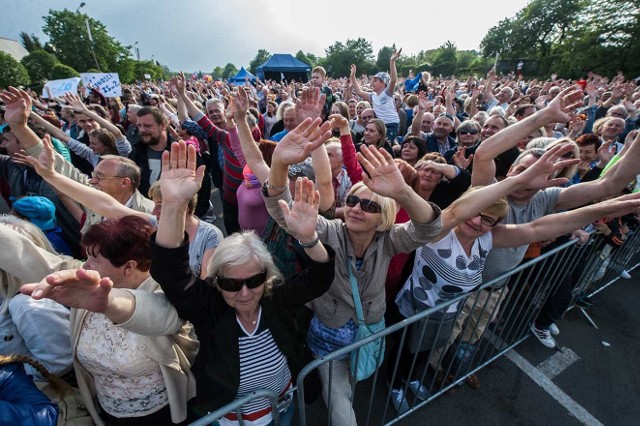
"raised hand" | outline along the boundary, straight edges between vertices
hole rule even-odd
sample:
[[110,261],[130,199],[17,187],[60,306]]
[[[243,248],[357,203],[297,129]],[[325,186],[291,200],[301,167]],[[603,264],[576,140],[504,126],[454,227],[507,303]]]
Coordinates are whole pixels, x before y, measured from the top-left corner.
[[564,155],[574,150],[573,144],[568,143],[566,144],[559,144],[546,151],[542,157],[526,170],[515,177],[520,181],[524,188],[531,189],[542,189],[565,184],[568,180],[567,178],[548,178],[554,176],[556,172],[573,165],[579,163],[580,159],[574,159],[560,160]]
[[55,175],[54,164],[55,160],[54,149],[51,140],[50,135],[46,134],[45,135],[42,140],[44,148],[37,159],[27,155],[23,152],[16,153],[12,159],[16,163],[29,166],[35,169],[38,174],[43,177],[49,177]]
[[49,298],[65,306],[84,309],[94,312],[103,312],[109,307],[110,295],[113,283],[109,277],[101,277],[97,271],[80,269],[75,269],[55,272],[47,276],[39,283],[23,285],[19,290],[24,294],[30,295],[35,299]]
[[401,193],[407,186],[398,168],[390,154],[383,148],[371,148],[363,143],[357,157],[362,166],[365,171],[362,175],[364,184],[372,191],[380,195],[394,198]]
[[313,240],[316,230],[319,202],[319,192],[315,190],[313,181],[306,178],[298,178],[295,183],[295,191],[293,207],[290,209],[286,201],[280,199],[279,203],[284,215],[284,219],[287,225],[287,229],[290,234],[300,241],[307,242]]
[[427,111],[433,108],[433,103],[427,99],[426,93],[424,92],[420,92],[418,96],[418,106],[419,110],[423,111]]
[[23,90],[14,88],[10,86],[7,90],[3,90],[0,94],[0,99],[5,105],[5,111],[4,118],[6,123],[10,125],[26,125],[32,106],[32,98]]
[[321,120],[319,117],[312,120],[311,118],[307,118],[300,123],[296,128],[288,133],[277,145],[272,158],[283,164],[289,165],[299,163],[305,160],[311,152],[324,143],[331,135],[331,125],[328,121],[321,124]]
[[197,156],[195,147],[192,145],[187,146],[185,142],[181,141],[172,143],[170,152],[164,150],[162,158],[162,171],[160,179],[163,204],[173,203],[186,205],[200,189],[204,175],[205,168],[204,164],[196,169]]
[[458,167],[463,170],[467,169],[471,163],[473,159],[473,153],[467,157],[465,155],[466,148],[462,147],[459,147],[453,157],[454,164]]
[[575,117],[576,109],[583,105],[583,94],[579,86],[574,85],[567,88],[560,92],[547,106],[544,110],[549,118],[549,122],[566,123],[571,121]]
[[600,217],[607,218],[611,218],[623,216],[629,214],[637,214],[640,210],[640,193],[634,193],[625,195],[598,203],[592,206],[600,213]]
[[236,122],[245,119],[247,112],[249,108],[249,100],[247,95],[244,90],[239,90],[237,94],[233,98],[233,103]]
[[356,65],[354,64],[353,63],[350,67],[350,79],[355,79],[356,77]]
[[608,141],[603,143],[600,147],[597,152],[599,161],[602,166],[608,164],[615,154],[615,146],[613,146],[613,141]]
[[346,118],[339,114],[333,114],[329,116],[329,120],[333,129],[340,129],[349,128],[349,122]]
[[394,51],[390,58],[390,61],[395,61],[400,57],[402,50],[402,48],[398,49],[400,50],[395,50],[394,48]]
[[81,113],[87,110],[87,107],[77,94],[73,94],[68,92],[64,94],[64,98],[68,105],[72,107],[75,112]]
[[320,93],[320,89],[316,87],[302,89],[302,93],[299,99],[296,100],[295,108],[298,119],[298,123],[302,122],[305,118],[310,118],[314,119],[320,116],[326,100],[326,95]]
[[175,86],[178,96],[182,97],[186,96],[186,79],[183,71],[180,71],[180,72],[177,76],[173,77],[171,81]]

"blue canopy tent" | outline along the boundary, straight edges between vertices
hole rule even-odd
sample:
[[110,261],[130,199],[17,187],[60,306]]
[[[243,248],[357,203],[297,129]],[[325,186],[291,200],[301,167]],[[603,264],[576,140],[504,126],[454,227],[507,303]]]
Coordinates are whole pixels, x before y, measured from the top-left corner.
[[290,54],[275,54],[256,69],[257,76],[263,81],[267,79],[275,80],[279,82],[284,79],[289,81],[293,79],[297,81],[307,82],[311,68],[309,65],[300,61]]
[[238,73],[234,76],[229,78],[228,81],[229,83],[240,84],[244,84],[247,78],[248,78],[251,83],[254,83],[256,79],[257,78],[243,67],[242,66]]

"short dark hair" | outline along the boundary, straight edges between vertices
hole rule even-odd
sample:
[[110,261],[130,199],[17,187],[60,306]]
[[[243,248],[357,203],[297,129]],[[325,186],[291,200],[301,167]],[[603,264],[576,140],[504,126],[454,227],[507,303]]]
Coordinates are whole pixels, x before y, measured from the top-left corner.
[[165,117],[163,113],[159,108],[151,106],[144,106],[137,111],[136,116],[140,117],[148,115],[152,115],[155,122],[159,125],[166,125],[167,123]]
[[595,145],[595,149],[596,151],[600,148],[601,144],[601,139],[596,135],[592,133],[585,133],[578,137],[575,141],[579,147],[583,147],[591,145]]

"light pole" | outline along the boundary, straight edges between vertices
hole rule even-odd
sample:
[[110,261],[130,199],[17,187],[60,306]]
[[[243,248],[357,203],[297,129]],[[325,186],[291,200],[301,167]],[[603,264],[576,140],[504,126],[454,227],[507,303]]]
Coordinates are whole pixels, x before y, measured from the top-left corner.
[[[85,22],[87,33],[89,40],[89,45],[94,61],[96,65],[96,70],[101,71],[93,45],[93,40],[91,31],[90,24],[88,17],[86,17]],[[80,13],[80,9],[84,7],[87,4],[83,2],[82,1],[76,11],[76,13]]]
[[140,51],[138,47],[138,41],[135,41],[134,45],[134,49],[136,56],[137,60],[140,61]]

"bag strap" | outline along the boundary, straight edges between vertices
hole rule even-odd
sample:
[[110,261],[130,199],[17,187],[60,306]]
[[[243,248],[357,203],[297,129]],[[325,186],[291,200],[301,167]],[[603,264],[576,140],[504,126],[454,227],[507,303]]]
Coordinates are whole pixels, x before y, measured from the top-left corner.
[[342,231],[342,235],[344,242],[344,246],[347,253],[345,253],[345,259],[346,267],[349,273],[349,277],[354,305],[356,312],[356,314],[359,325],[365,325],[361,301],[356,278],[353,273],[352,261],[350,256],[348,256],[347,239],[346,234],[347,230],[345,225],[343,223]]
[[409,277],[410,283],[410,298],[414,314],[414,315],[418,313],[415,301],[414,290],[414,285],[413,276],[411,276]]

